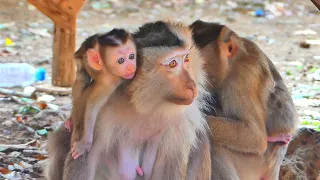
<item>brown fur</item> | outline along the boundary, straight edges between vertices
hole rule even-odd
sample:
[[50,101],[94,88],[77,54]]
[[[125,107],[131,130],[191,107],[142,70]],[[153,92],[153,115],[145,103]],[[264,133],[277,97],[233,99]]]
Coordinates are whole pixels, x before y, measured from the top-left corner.
[[[123,29],[114,29],[104,34],[98,35],[94,35],[85,40],[81,47],[75,54],[78,69],[77,72],[77,77],[73,89],[73,102],[72,123],[73,127],[71,144],[72,142],[72,156],[76,159],[83,154],[90,150],[92,145],[94,128],[99,109],[107,102],[110,95],[122,82],[128,72],[134,74],[136,66],[136,50],[135,43],[131,35]],[[120,57],[123,59],[123,63],[118,63]],[[129,54],[134,56],[129,60]],[[126,69],[130,66],[131,70]]]
[[[191,25],[196,44],[200,47],[200,51],[206,63],[205,68],[209,76],[210,90],[215,96],[213,105],[215,109],[208,112],[208,123],[212,133],[213,143],[215,147],[212,154],[212,179],[235,180],[235,179],[258,180],[262,178],[267,179],[278,179],[279,171],[281,162],[284,157],[287,147],[276,143],[267,143],[267,136],[275,136],[284,133],[294,133],[296,129],[298,120],[297,115],[291,97],[278,72],[272,63],[267,57],[253,42],[241,37],[225,26],[217,24],[197,21]],[[238,48],[234,56],[227,58],[229,44]]]
[[[193,44],[190,31],[182,24],[158,21],[154,23],[149,23],[141,27],[136,35],[138,46],[138,57],[139,65],[134,79],[123,84],[111,95],[109,101],[104,105],[99,113],[95,129],[93,145],[91,151],[76,161],[72,160],[69,154],[65,162],[63,179],[74,179],[78,180],[101,179],[108,177],[112,179],[121,179],[122,174],[118,174],[118,153],[122,146],[126,146],[134,153],[141,154],[141,148],[146,145],[146,149],[142,155],[145,160],[152,159],[154,154],[150,152],[150,156],[143,156],[148,155],[148,151],[156,150],[155,162],[150,172],[145,172],[145,179],[184,179],[188,177],[197,177],[201,179],[209,179],[211,175],[210,148],[205,120],[200,109],[203,105],[201,100],[206,93],[203,88],[205,81],[202,69],[202,62],[197,49]],[[190,52],[190,67],[173,76],[164,76],[167,72],[160,70],[164,67],[158,65],[168,53],[174,52],[177,47],[187,48],[193,47]],[[190,88],[182,83],[174,84],[170,81],[177,78],[186,79],[194,82],[198,90],[198,97],[189,105],[179,105],[168,102],[168,97],[184,95],[185,88]],[[149,42],[160,28],[168,36],[160,36],[164,39],[171,36],[170,32],[184,42],[183,46],[168,45],[161,48],[148,46],[154,42]],[[64,157],[65,153],[58,150],[69,137],[59,131],[52,134],[49,139],[50,157]],[[53,165],[48,167],[48,173],[61,172],[62,166]],[[50,163],[56,161],[50,159]],[[143,169],[145,161],[142,161]],[[106,163],[112,166],[107,167]],[[160,52],[157,56],[156,52]]]

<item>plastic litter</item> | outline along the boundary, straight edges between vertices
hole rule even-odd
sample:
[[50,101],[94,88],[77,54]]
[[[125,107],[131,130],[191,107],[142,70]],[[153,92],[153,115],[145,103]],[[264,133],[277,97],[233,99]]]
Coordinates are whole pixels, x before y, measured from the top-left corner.
[[0,75],[1,73],[0,80],[0,87],[9,87],[20,86],[24,87],[32,84],[37,81],[41,81],[45,80],[46,72],[47,71],[43,68],[38,68],[38,69],[28,64],[24,63],[4,63],[0,64]]

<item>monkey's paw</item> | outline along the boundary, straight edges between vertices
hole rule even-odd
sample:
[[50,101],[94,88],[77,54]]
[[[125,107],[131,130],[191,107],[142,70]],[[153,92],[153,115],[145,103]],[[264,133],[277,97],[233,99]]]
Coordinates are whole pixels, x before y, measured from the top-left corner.
[[80,141],[75,141],[72,146],[71,153],[72,151],[72,156],[74,159],[78,159],[79,157],[85,153],[90,151],[92,144],[93,143],[84,143]]
[[292,135],[290,134],[280,134],[280,135],[273,137],[268,136],[267,139],[268,142],[280,142],[285,144],[285,145],[289,143],[291,141],[292,137]]
[[72,128],[72,123],[71,118],[69,118],[65,121],[64,125],[68,132],[71,132]]

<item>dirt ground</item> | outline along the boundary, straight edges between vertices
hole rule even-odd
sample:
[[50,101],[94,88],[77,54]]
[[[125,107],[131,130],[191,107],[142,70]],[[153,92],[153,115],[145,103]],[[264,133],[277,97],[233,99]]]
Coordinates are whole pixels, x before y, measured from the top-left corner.
[[[88,1],[83,8],[78,17],[77,24],[77,48],[86,37],[95,33],[107,31],[115,27],[122,27],[132,31],[144,23],[161,19],[170,19],[184,22],[188,24],[198,19],[223,23],[227,25],[241,36],[252,39],[270,58],[282,74],[287,86],[295,97],[295,101],[301,120],[307,119],[320,120],[319,110],[320,104],[320,81],[313,78],[315,71],[320,69],[320,45],[312,45],[308,48],[302,48],[298,45],[307,39],[320,39],[320,13],[310,1],[291,0],[279,1],[285,3],[283,8],[287,14],[270,18],[253,16],[248,14],[251,10],[255,10],[262,1],[234,1],[214,0],[192,5],[192,3],[171,3],[174,1],[144,1],[138,0],[130,1],[100,1]],[[0,29],[0,51],[5,50],[4,38],[10,38],[15,44],[10,50],[18,53],[7,56],[0,55],[0,63],[13,62],[28,63],[37,67],[42,67],[46,69],[48,74],[47,83],[51,81],[52,38],[31,33],[30,29],[47,30],[52,35],[53,25],[51,21],[24,0],[0,0],[0,24],[13,22],[16,24],[7,28]],[[41,147],[45,147],[46,136],[41,136],[29,131],[23,126],[16,124],[6,125],[14,117],[12,112],[23,105],[10,101],[0,101],[0,138],[0,144],[22,144],[38,139]],[[70,96],[55,96],[56,100],[51,103],[60,106],[59,116],[55,113],[48,113],[40,118],[28,117],[26,122],[35,129],[51,124],[59,124],[70,114],[71,102]],[[318,34],[312,35],[295,35],[294,31],[310,29]],[[0,168],[7,164],[1,157],[1,145],[0,147]],[[109,9],[101,6],[108,2],[112,5]],[[312,94],[312,98],[298,98]],[[247,4],[246,8],[240,7],[240,4]]]

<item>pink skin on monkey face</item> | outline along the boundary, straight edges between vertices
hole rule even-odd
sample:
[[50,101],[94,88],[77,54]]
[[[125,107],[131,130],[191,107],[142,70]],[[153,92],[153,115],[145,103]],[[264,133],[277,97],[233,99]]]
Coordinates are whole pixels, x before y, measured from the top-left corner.
[[121,77],[125,79],[131,79],[134,77],[136,69],[136,48],[134,44],[131,40],[128,40],[125,44],[115,47],[113,47],[107,48],[107,56],[112,61],[106,61],[110,63],[109,65],[114,74]]

